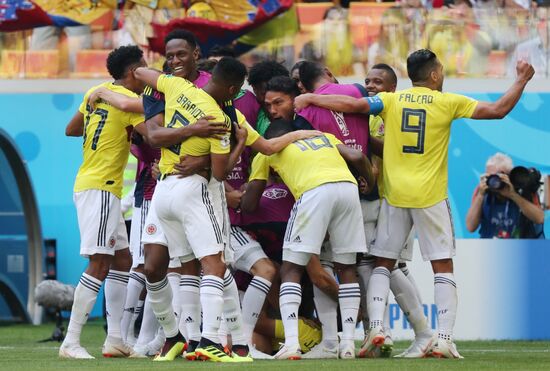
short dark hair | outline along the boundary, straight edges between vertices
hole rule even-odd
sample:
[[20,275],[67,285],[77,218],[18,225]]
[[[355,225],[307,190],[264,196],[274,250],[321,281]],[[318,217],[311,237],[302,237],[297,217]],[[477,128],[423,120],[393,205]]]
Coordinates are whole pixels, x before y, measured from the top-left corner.
[[325,73],[323,64],[315,62],[308,61],[304,61],[299,67],[299,74],[300,80],[305,89],[312,92],[315,82]]
[[295,97],[300,94],[299,88],[294,80],[287,76],[277,76],[268,81],[266,87],[266,91],[271,91],[284,93],[290,96]]
[[413,82],[426,81],[428,78],[431,71],[436,67],[437,57],[435,53],[428,49],[420,49],[410,54],[407,60],[407,70],[409,78]]
[[277,119],[272,121],[268,127],[264,134],[265,139],[269,140],[270,139],[278,137],[293,131],[293,125],[292,121],[281,119]]
[[164,42],[165,46],[169,41],[176,39],[181,39],[186,41],[192,48],[196,48],[198,44],[195,36],[192,32],[182,29],[176,29],[174,30],[173,30],[165,37]]
[[373,65],[371,69],[375,69],[382,70],[386,71],[390,77],[391,81],[391,83],[396,84],[397,84],[397,76],[393,68],[387,64],[383,63],[381,63]]
[[292,74],[295,70],[299,70],[300,66],[307,61],[303,60],[302,60],[297,62],[292,66],[292,68],[290,70],[290,74]]
[[275,61],[264,61],[256,64],[251,67],[248,78],[248,82],[251,86],[258,85],[262,83],[266,83],[274,77],[279,76],[289,76],[289,71],[281,64]]
[[216,82],[221,83],[227,86],[231,86],[240,85],[244,82],[247,72],[245,65],[235,58],[225,57],[220,59],[212,71],[212,79]]
[[110,75],[116,80],[120,79],[125,77],[128,70],[132,65],[140,63],[143,57],[143,52],[138,46],[132,45],[118,47],[110,52],[107,58],[107,69]]
[[208,53],[208,58],[213,57],[236,57],[236,54],[234,50],[231,46],[223,45],[215,45],[211,47]]
[[196,66],[198,70],[207,72],[211,73],[217,63],[217,60],[213,59],[201,59],[197,61]]

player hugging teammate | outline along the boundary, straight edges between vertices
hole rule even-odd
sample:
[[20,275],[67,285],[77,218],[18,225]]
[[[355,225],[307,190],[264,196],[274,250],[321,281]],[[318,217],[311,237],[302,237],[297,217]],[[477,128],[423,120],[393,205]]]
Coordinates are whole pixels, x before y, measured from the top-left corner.
[[[192,33],[177,29],[166,37],[166,74],[147,68],[138,46],[119,47],[110,54],[106,65],[114,80],[89,90],[66,130],[67,135],[83,137],[83,162],[75,181],[74,195],[81,236],[81,254],[90,259],[77,287],[67,336],[59,350],[60,358],[93,358],[80,344],[80,334],[104,280],[108,330],[102,352],[105,357],[142,357],[155,355],[154,361],[171,361],[180,356],[216,362],[250,362],[254,359],[346,358],[390,356],[393,344],[387,318],[388,293],[390,289],[414,328],[415,340],[399,357],[418,358],[428,356],[460,359],[452,338],[457,305],[457,291],[453,273],[454,235],[447,194],[447,153],[452,120],[459,118],[485,119],[502,118],[513,108],[534,71],[526,62],[518,62],[516,83],[494,104],[443,92],[443,67],[431,50],[414,51],[406,61],[413,88],[396,92],[397,79],[390,65],[376,65],[368,74],[364,84],[341,85],[320,63],[300,62],[291,74],[276,62],[260,62],[248,74],[256,95],[241,87],[248,72],[242,63],[230,57],[219,59],[211,74],[197,70],[198,45]],[[418,289],[405,264],[412,258],[412,239],[417,235],[423,259],[431,261],[438,312],[438,332],[433,336],[424,316]],[[136,209],[129,246],[120,210],[122,175],[131,146],[140,163],[135,189]],[[365,340],[357,350],[354,339],[357,318],[364,320]],[[143,320],[138,340],[130,330],[143,302]]]

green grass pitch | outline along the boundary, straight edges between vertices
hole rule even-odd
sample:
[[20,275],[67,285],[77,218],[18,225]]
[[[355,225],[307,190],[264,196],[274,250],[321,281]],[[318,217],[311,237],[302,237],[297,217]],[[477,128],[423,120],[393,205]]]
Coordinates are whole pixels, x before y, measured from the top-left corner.
[[[550,342],[530,341],[471,341],[457,342],[458,349],[466,359],[460,360],[419,359],[415,360],[391,359],[319,360],[285,361],[258,361],[248,364],[216,364],[204,362],[190,362],[183,359],[168,363],[155,363],[147,359],[101,359],[101,345],[105,336],[101,322],[92,322],[85,327],[82,338],[82,344],[98,359],[88,361],[62,360],[57,357],[57,349],[59,344],[55,342],[40,343],[36,341],[49,337],[53,328],[52,324],[39,326],[21,325],[0,325],[0,370],[36,370],[40,371],[53,370],[126,370],[136,371],[141,370],[149,371],[170,369],[199,370],[223,369],[228,370],[263,370],[343,370],[361,369],[380,370],[436,370],[440,371],[496,369],[501,370],[550,370]],[[399,352],[407,346],[409,342],[397,342],[395,351]]]

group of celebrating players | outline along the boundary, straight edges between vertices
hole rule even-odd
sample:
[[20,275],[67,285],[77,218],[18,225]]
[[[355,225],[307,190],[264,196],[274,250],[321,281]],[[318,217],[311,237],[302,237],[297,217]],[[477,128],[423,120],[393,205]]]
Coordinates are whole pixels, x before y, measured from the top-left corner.
[[[456,254],[453,227],[447,195],[447,154],[452,120],[460,118],[501,119],[514,107],[535,70],[527,62],[518,61],[516,81],[497,102],[479,102],[458,94],[443,93],[443,67],[431,50],[417,50],[406,59],[412,88],[396,92],[397,78],[390,65],[373,65],[363,84],[340,84],[328,70],[317,62],[299,61],[290,71],[274,61],[259,62],[249,70],[232,56],[218,59],[211,71],[198,70],[199,49],[193,33],[176,29],[165,38],[166,58],[164,73],[147,68],[140,48],[126,45],[110,52],[106,65],[114,80],[90,89],[66,129],[66,136],[83,136],[83,162],[76,177],[74,195],[81,237],[80,253],[90,261],[76,289],[67,335],[59,350],[60,358],[94,358],[80,344],[80,334],[104,281],[108,332],[102,351],[104,357],[155,357],[154,361],[169,361],[179,357],[220,362],[249,362],[255,359],[347,358],[390,356],[393,345],[388,323],[388,294],[390,289],[415,331],[415,341],[397,357],[417,358],[426,357],[461,358],[452,340],[458,300],[452,258]],[[405,263],[412,259],[412,240],[416,234],[423,258],[432,262],[438,327],[435,334],[429,329],[416,285]],[[122,176],[130,150],[138,159],[134,211],[129,242],[121,212]],[[363,321],[366,336],[360,349],[355,349],[354,338],[357,318]],[[141,311],[143,317],[137,340],[132,329]],[[254,94],[242,86],[247,75]]]

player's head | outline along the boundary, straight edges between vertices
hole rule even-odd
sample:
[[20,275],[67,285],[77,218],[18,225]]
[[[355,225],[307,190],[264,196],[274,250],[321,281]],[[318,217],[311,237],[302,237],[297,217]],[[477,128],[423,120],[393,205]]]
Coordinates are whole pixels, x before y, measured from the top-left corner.
[[278,137],[293,131],[294,129],[292,123],[292,121],[283,119],[278,119],[271,122],[264,134],[265,139],[270,139]]
[[296,83],[300,91],[301,94],[306,93],[306,91],[302,84],[300,80],[299,71],[300,66],[306,61],[300,61],[296,63],[293,66],[290,71],[290,76]]
[[387,64],[382,63],[374,65],[368,73],[365,79],[365,87],[367,91],[369,96],[373,96],[381,92],[395,92],[397,84],[397,77],[393,69]]
[[175,76],[186,78],[190,76],[196,69],[196,62],[199,57],[199,51],[197,42],[194,34],[186,30],[181,29],[177,29],[170,32],[165,38],[165,53],[168,64]]
[[138,47],[134,45],[130,45],[126,46],[122,46],[110,52],[107,58],[107,69],[114,80],[120,81],[124,87],[140,95],[145,86],[143,82],[134,78],[133,72],[136,68],[145,66],[147,65],[143,57],[143,51]]
[[222,102],[233,99],[240,91],[246,77],[247,71],[245,66],[237,59],[228,57],[224,57],[218,61],[212,72],[211,82],[215,89],[214,94],[216,95],[215,99]]
[[408,75],[414,85],[419,85],[428,87],[432,89],[442,91],[444,77],[443,72],[443,67],[435,53],[427,49],[421,49],[411,53],[407,59],[407,69]]
[[230,57],[235,58],[236,54],[233,48],[229,46],[215,45],[209,50],[208,55],[208,59],[218,60],[224,57]]
[[268,81],[277,76],[289,76],[289,71],[281,64],[275,61],[264,61],[253,65],[249,72],[248,78],[248,82],[252,87],[257,100],[263,106],[265,98],[265,90]]
[[332,74],[328,68],[317,62],[305,61],[298,67],[299,74],[299,78],[304,88],[307,92],[313,92],[317,86],[326,84],[327,83],[337,83],[337,81]]
[[196,65],[198,70],[203,71],[210,73],[212,72],[218,61],[217,59],[201,59],[197,61]]
[[301,93],[300,92],[294,80],[287,76],[278,76],[271,79],[266,86],[265,103],[265,107],[272,120],[279,119],[292,120],[294,116],[294,98]]

